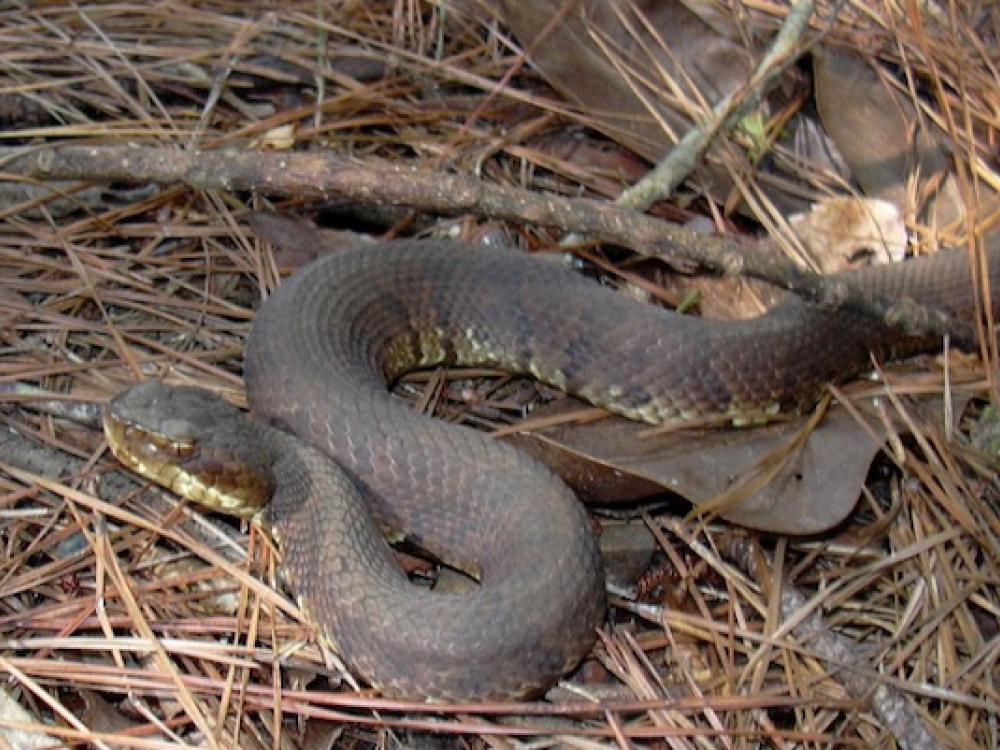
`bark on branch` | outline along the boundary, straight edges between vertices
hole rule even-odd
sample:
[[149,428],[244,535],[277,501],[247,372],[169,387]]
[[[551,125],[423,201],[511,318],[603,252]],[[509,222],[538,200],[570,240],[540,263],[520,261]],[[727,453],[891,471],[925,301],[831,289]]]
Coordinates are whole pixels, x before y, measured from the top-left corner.
[[866,314],[916,335],[951,336],[953,342],[969,345],[975,341],[971,325],[953,320],[942,311],[922,307],[907,300],[892,300],[868,294],[835,276],[822,276],[801,269],[763,243],[747,244],[703,235],[606,202],[536,193],[521,189],[489,184],[474,177],[428,171],[410,165],[374,160],[360,160],[329,153],[236,151],[183,151],[164,147],[60,145],[31,149],[0,149],[0,171],[41,180],[71,180],[179,183],[206,190],[255,190],[272,195],[333,198],[365,204],[391,204],[444,215],[470,213],[487,217],[554,227],[628,247],[638,253],[675,261],[687,261],[709,271],[730,275],[741,274],[768,281],[815,304],[842,307]]

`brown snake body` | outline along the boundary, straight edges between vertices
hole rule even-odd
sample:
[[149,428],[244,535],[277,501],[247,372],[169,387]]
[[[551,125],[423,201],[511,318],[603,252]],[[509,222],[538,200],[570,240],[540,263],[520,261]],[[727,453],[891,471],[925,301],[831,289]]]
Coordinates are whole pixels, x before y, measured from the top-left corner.
[[[245,418],[199,391],[145,383],[114,399],[105,421],[115,454],[141,473],[217,506],[236,500],[263,507],[261,518],[280,541],[291,585],[322,633],[364,679],[389,694],[437,699],[495,699],[537,694],[589,651],[605,611],[602,568],[586,515],[563,483],[535,461],[481,433],[421,416],[389,394],[386,385],[411,368],[441,363],[494,365],[533,376],[626,416],[652,422],[723,413],[738,421],[759,421],[811,403],[827,384],[869,368],[872,354],[881,359],[910,353],[938,342],[906,337],[859,315],[787,302],[751,322],[710,322],[635,303],[557,265],[514,252],[441,241],[403,241],[324,257],[284,282],[258,313],[246,350],[246,382],[253,413],[279,430]],[[973,289],[965,253],[940,253],[926,260],[854,272],[851,281],[893,295],[971,316]],[[470,593],[444,594],[419,590],[398,570],[381,530],[479,578]],[[215,479],[229,484],[221,491],[207,487]],[[207,429],[218,445],[201,436]]]

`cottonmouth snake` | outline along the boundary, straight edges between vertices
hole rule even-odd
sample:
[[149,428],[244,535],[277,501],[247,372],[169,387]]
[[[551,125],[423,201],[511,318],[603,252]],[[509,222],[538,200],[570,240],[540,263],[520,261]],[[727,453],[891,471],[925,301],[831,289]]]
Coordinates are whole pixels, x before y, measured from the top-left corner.
[[[477,432],[421,416],[390,395],[385,385],[413,367],[443,363],[493,365],[528,374],[631,418],[653,422],[719,413],[753,421],[810,403],[827,384],[870,367],[871,353],[885,359],[937,344],[892,333],[856,314],[823,310],[791,300],[753,321],[713,323],[633,302],[557,265],[519,253],[443,241],[403,241],[324,257],[284,282],[257,315],[246,349],[245,377],[255,422],[198,390],[144,383],[114,399],[105,427],[113,450],[127,465],[176,489],[218,505],[245,502],[244,516],[264,505],[259,517],[279,539],[290,584],[319,628],[364,679],[389,694],[437,699],[489,699],[531,695],[557,679],[590,649],[605,612],[602,567],[587,517],[572,494],[555,476],[528,457]],[[971,316],[972,285],[965,253],[951,252],[890,268],[882,267],[851,273],[852,282]],[[398,569],[380,528],[477,577],[481,584],[465,595],[417,590]],[[215,480],[229,484],[221,491],[206,487]]]

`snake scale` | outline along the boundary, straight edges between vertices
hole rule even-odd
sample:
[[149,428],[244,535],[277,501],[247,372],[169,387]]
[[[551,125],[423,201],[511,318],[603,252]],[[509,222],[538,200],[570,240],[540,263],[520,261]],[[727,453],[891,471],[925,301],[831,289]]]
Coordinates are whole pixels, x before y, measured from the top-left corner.
[[[602,567],[587,515],[561,481],[534,460],[480,433],[419,415],[389,393],[386,385],[415,366],[486,364],[533,376],[627,417],[652,423],[723,413],[738,421],[757,421],[810,404],[827,384],[869,368],[872,351],[880,360],[939,345],[934,340],[906,337],[859,315],[786,301],[759,318],[740,322],[711,322],[635,303],[557,264],[515,252],[445,241],[399,241],[325,256],[285,281],[258,313],[245,352],[245,378],[254,421],[201,390],[144,383],[117,396],[108,408],[104,426],[114,453],[130,467],[192,498],[241,515],[257,515],[280,542],[287,579],[321,634],[368,683],[390,695],[436,699],[506,699],[537,694],[580,660],[592,646],[606,610]],[[966,253],[950,252],[899,265],[851,272],[851,281],[893,297],[907,297],[970,318],[974,299]],[[479,580],[469,593],[439,593],[414,587],[396,565],[387,539],[402,539]],[[990,263],[992,286],[1000,285],[1000,263]]]

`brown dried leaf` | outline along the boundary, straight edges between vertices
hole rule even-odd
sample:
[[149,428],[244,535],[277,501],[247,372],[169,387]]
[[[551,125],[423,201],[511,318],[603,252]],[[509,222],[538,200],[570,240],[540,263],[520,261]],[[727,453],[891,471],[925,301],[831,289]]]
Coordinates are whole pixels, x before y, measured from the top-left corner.
[[96,691],[84,689],[80,689],[78,696],[83,705],[81,710],[77,710],[76,715],[91,731],[107,733],[123,732],[138,726],[137,722],[130,719],[115,705],[104,699],[101,694]]
[[644,522],[632,521],[627,523],[611,524],[603,526],[600,537],[601,556],[604,563],[606,578],[609,584],[623,588],[632,587],[647,570],[657,547],[657,541]]
[[820,272],[828,274],[837,273],[862,265],[901,262],[905,254],[907,242],[906,227],[898,207],[891,203],[880,199],[845,197],[828,198],[813,206],[809,213],[790,215],[789,221],[799,239],[805,246]]
[[906,215],[920,207],[912,206],[908,181],[916,175],[922,185],[941,183],[933,209],[935,214],[929,224],[944,226],[959,218],[963,212],[961,201],[947,177],[947,159],[937,140],[917,125],[920,121],[911,102],[890,89],[876,74],[860,54],[827,47],[815,50],[813,56],[815,100],[822,124],[866,195],[892,202]]
[[[644,438],[639,436],[650,427],[611,416],[588,424],[567,424],[528,435],[518,435],[511,441],[557,471],[584,498],[599,498],[603,502],[638,499],[665,491],[677,493],[696,505],[707,503],[745,479],[767,459],[781,452],[803,427],[806,419],[751,429],[688,430]],[[765,488],[731,510],[721,513],[726,519],[745,526],[776,533],[811,534],[823,531],[843,521],[854,507],[878,444],[845,410],[834,408]],[[580,403],[566,399],[544,408],[546,416],[579,408]]]
[[306,265],[321,256],[354,246],[366,240],[361,235],[351,232],[320,229],[306,220],[291,216],[262,211],[250,213],[247,217],[247,222],[254,234],[275,246],[273,252],[277,265],[283,270],[291,272]]
[[[677,95],[690,103],[705,99],[710,105],[743,85],[753,65],[745,49],[720,35],[675,0],[598,2],[591,0],[577,3],[544,39],[538,36],[566,6],[561,0],[502,0],[499,4],[505,23],[511,27],[544,77],[558,91],[593,119],[594,127],[652,161],[660,159],[672,143],[691,127],[691,120],[681,112],[669,86],[678,85]],[[729,181],[720,172],[711,179],[727,186]]]

